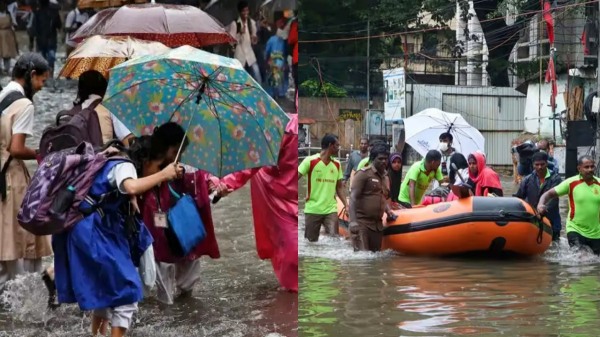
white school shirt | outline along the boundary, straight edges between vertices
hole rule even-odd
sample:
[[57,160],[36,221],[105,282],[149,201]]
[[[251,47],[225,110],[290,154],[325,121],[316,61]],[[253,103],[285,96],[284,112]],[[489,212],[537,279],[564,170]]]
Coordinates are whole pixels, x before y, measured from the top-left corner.
[[[251,66],[257,62],[252,45],[250,32],[249,27],[245,27],[240,18],[239,18],[231,23],[228,30],[229,34],[237,39],[237,45],[235,49],[234,56],[243,66]],[[252,37],[256,37],[257,31],[257,27],[255,21],[250,18],[248,20],[252,28]],[[240,32],[237,32],[237,22],[240,22],[241,24]]]
[[109,171],[107,178],[111,186],[118,187],[119,192],[123,194],[127,194],[123,186],[123,182],[128,179],[137,179],[137,172],[134,165],[130,162],[124,162],[116,165]]
[[[70,11],[67,16],[65,20],[65,28],[72,28],[77,22],[83,24],[89,19],[88,13],[83,13],[76,8],[76,9]],[[77,43],[71,40],[71,38],[75,32],[66,34],[65,41],[66,44],[71,47],[76,47]]]
[[[20,113],[13,123],[12,130],[12,134],[24,134],[28,137],[31,137],[33,135],[34,113],[35,109],[33,104],[29,104],[22,113]],[[18,83],[12,80],[0,93],[0,101],[4,99],[9,92],[18,91],[24,94],[24,88]]]

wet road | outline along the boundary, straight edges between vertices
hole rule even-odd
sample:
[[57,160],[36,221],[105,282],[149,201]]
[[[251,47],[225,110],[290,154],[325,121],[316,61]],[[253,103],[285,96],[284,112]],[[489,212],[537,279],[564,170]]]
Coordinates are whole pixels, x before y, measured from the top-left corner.
[[[128,336],[140,337],[219,336],[247,336],[256,337],[297,336],[297,294],[280,290],[269,261],[262,261],[257,258],[252,220],[249,187],[247,186],[223,199],[213,207],[214,224],[221,253],[221,259],[214,260],[202,257],[202,279],[195,287],[193,297],[179,300],[171,307],[164,307],[151,297],[144,300],[140,305],[140,311]],[[81,312],[76,305],[66,305],[53,312],[46,311],[47,293],[38,275],[26,275],[9,285],[2,299],[7,308],[0,310],[0,336],[29,336],[34,337],[49,336],[89,336],[89,317]],[[59,110],[69,108],[75,97],[76,82],[58,81],[56,87],[45,88],[35,96],[36,111],[35,130],[36,137],[27,141],[30,145],[36,148],[41,131],[52,121]],[[0,82],[4,87],[9,78],[3,78]],[[30,169],[35,170],[35,162],[30,162]]]
[[[402,256],[390,251],[378,253],[354,253],[349,242],[342,239],[324,238],[314,244],[300,238],[300,306],[299,315],[300,335],[308,337],[335,336],[534,336],[575,336],[579,337],[596,336],[600,322],[600,301],[598,295],[600,284],[600,259],[588,253],[574,253],[569,250],[563,230],[563,237],[559,246],[553,246],[543,256],[527,259],[481,260],[461,258],[427,258]],[[507,195],[515,190],[510,177],[504,177],[503,184]],[[560,201],[564,223],[566,199]],[[303,233],[304,222],[302,214],[299,220],[300,233]],[[305,188],[300,188],[301,196],[305,194]]]

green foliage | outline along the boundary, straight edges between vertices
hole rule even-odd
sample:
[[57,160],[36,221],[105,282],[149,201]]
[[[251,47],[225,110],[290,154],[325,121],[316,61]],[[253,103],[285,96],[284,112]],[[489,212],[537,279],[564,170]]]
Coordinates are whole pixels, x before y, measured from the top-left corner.
[[305,81],[300,84],[300,89],[304,96],[315,97],[326,97],[325,96],[332,98],[340,98],[347,97],[347,92],[346,90],[328,82],[324,82],[322,86],[318,81],[310,79]]
[[[453,17],[456,9],[455,0],[299,0],[300,41],[310,41],[328,39],[348,39],[344,41],[328,41],[323,43],[299,42],[300,64],[299,74],[300,82],[315,77],[320,67],[324,79],[340,87],[349,88],[349,95],[365,95],[366,79],[369,73],[372,94],[379,94],[383,92],[380,67],[383,63],[389,64],[391,59],[402,57],[404,53],[402,32],[428,27],[445,27],[445,22]],[[356,39],[367,35],[367,21],[370,22],[370,36],[389,35],[385,37],[378,37],[370,39],[370,64],[367,70],[367,39]],[[420,14],[425,11],[432,13],[432,22],[424,23]],[[318,66],[314,63],[313,57],[318,59]]]

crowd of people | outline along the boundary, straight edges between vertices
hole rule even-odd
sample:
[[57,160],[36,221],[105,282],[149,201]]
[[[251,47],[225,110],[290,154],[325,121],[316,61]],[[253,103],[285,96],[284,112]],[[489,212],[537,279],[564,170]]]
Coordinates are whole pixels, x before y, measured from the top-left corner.
[[[297,88],[298,51],[298,25],[296,15],[292,9],[277,13],[275,22],[271,22],[261,15],[254,15],[257,20],[251,17],[248,1],[240,1],[237,6],[238,18],[227,25],[227,30],[238,42],[232,45],[233,51],[232,56],[240,61],[256,81],[260,84],[275,98],[285,98],[290,86],[290,74],[294,82],[294,87]],[[79,8],[76,1],[70,2],[70,9],[63,20],[60,13],[62,7],[54,0],[36,0],[28,17],[27,28],[29,39],[28,51],[36,51],[43,55],[51,68],[50,75],[54,76],[54,69],[61,33],[63,37],[67,58],[78,45],[72,38],[76,30],[88,21],[98,11],[92,8]],[[0,6],[0,56],[3,60],[2,74],[11,75],[11,63],[23,50],[19,47],[15,32],[17,28],[17,2],[1,1]]]
[[[291,9],[283,11],[281,17],[276,20],[274,24],[269,23],[266,18],[260,16],[258,24],[250,15],[249,5],[247,1],[239,1],[238,6],[239,17],[228,25],[228,32],[238,40],[234,46],[233,54],[248,71],[256,81],[265,87],[271,96],[275,98],[285,98],[288,92],[290,72],[294,80],[294,87],[297,88],[298,46],[298,27],[297,18]],[[291,65],[287,60],[291,56],[292,60]]]
[[[297,118],[292,114],[280,151],[278,165],[236,172],[220,179],[206,172],[176,163],[177,151],[186,151],[187,143],[186,133],[180,125],[170,122],[158,126],[151,135],[135,137],[101,102],[107,90],[108,80],[95,70],[86,71],[79,77],[77,94],[72,110],[78,113],[90,108],[95,112],[101,140],[97,145],[118,158],[108,162],[96,174],[90,189],[96,196],[102,196],[101,211],[88,213],[70,229],[50,236],[35,235],[23,229],[17,220],[26,192],[32,182],[25,160],[41,160],[40,150],[27,147],[26,139],[33,136],[33,127],[35,122],[33,97],[51,76],[51,67],[45,58],[37,53],[24,53],[17,61],[13,71],[14,78],[0,93],[0,156],[2,201],[0,205],[0,229],[3,234],[0,244],[0,292],[16,276],[27,272],[40,273],[49,291],[49,306],[54,308],[63,303],[77,303],[81,309],[92,312],[92,333],[105,335],[110,326],[111,336],[123,336],[131,324],[137,306],[149,289],[141,262],[144,255],[149,254],[156,273],[157,299],[171,305],[176,298],[189,296],[200,277],[199,258],[206,255],[216,260],[220,255],[211,214],[211,205],[248,182],[252,182],[253,202],[275,195],[274,200],[262,200],[272,205],[271,209],[255,206],[253,212],[259,258],[271,259],[277,277],[283,288],[294,292],[298,290],[297,263],[297,221],[297,203],[290,180],[295,181],[296,164]],[[206,237],[190,252],[183,255],[177,250],[160,214],[165,214],[175,203],[177,194],[192,195],[206,232]],[[42,258],[54,255],[54,265],[43,269]]]
[[[304,159],[298,169],[299,176],[305,175],[309,179],[305,210],[306,222],[305,237],[310,241],[317,241],[321,225],[325,226],[325,233],[338,234],[338,212],[336,197],[342,201],[349,219],[349,231],[355,251],[380,251],[386,215],[389,222],[395,219],[394,212],[420,205],[429,205],[470,196],[503,197],[504,193],[499,174],[487,165],[485,153],[478,151],[464,155],[460,153],[452,146],[453,138],[452,133],[440,133],[438,149],[428,151],[423,159],[412,164],[406,174],[402,173],[402,153],[390,153],[388,145],[379,139],[369,142],[366,136],[360,139],[360,148],[349,155],[347,166],[343,172],[341,163],[334,158],[339,148],[338,138],[330,133],[323,137],[321,153]],[[566,225],[567,238],[570,245],[580,247],[587,246],[600,255],[600,178],[594,176],[595,163],[592,157],[582,156],[578,163],[579,174],[563,181],[558,172],[558,163],[548,152],[548,140],[542,140],[535,145],[529,168],[521,167],[519,171],[527,173],[513,196],[524,200],[537,210],[539,215],[547,217],[552,226],[553,241],[559,241],[562,228],[557,197],[569,195],[569,210]],[[341,187],[350,181],[350,195],[348,204],[345,190]]]
[[[71,40],[72,34],[96,13],[95,9],[78,9],[76,1],[71,2],[70,9],[63,21],[60,12],[62,7],[54,0],[37,0],[32,2],[31,11],[27,17],[26,28],[29,39],[28,52],[36,51],[44,56],[50,67],[50,74],[53,78],[57,51],[60,40],[60,32],[64,32],[64,40],[67,56],[73,51],[77,44]],[[11,62],[16,59],[18,55],[25,51],[19,45],[16,32],[18,26],[17,13],[18,5],[17,1],[1,1],[0,6],[0,56],[3,60],[1,75],[11,75]]]

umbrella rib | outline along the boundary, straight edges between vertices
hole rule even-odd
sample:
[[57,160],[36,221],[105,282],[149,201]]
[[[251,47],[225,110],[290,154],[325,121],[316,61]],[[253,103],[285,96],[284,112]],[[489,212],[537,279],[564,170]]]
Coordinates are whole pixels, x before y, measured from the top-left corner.
[[171,121],[175,113],[182,107],[184,103],[191,101],[191,97],[192,97],[194,92],[193,91],[185,97],[180,104],[177,105],[177,106],[171,114],[168,120],[169,121]]
[[[182,74],[182,73],[178,71],[170,64],[173,63],[171,59],[164,59],[165,62],[168,67],[176,74]],[[189,86],[193,87],[193,83],[185,78],[186,77],[182,77],[182,78]],[[193,95],[194,90],[191,90]]]
[[239,83],[227,81],[217,81],[221,83],[232,84],[241,85],[247,88],[257,89],[261,89],[260,88],[252,84],[243,83]]
[[[249,112],[248,108],[243,104],[238,101],[230,95],[227,91],[223,90],[221,91],[228,96],[230,98],[236,103],[242,106],[246,111],[252,115],[253,119],[261,131],[262,131],[262,135],[265,140],[270,153],[273,159],[275,156],[270,143],[267,139],[265,135],[256,118],[253,114]],[[283,134],[280,135],[283,136]]]

